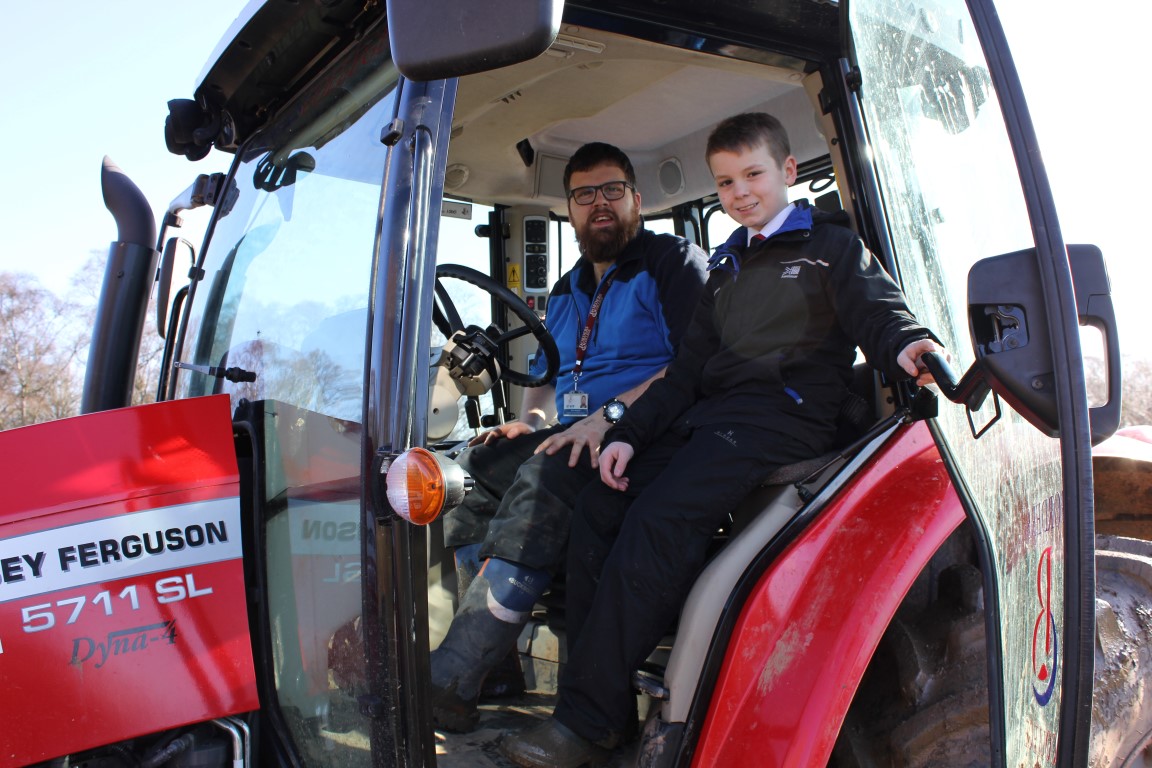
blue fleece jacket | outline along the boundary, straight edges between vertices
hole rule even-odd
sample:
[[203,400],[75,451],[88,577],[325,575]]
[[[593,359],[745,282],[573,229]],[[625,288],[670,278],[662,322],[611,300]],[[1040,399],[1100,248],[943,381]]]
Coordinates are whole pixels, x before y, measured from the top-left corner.
[[[679,237],[641,230],[607,271],[616,275],[604,298],[583,363],[579,389],[589,394],[589,413],[595,412],[602,404],[646,380],[671,362],[705,283],[707,256],[700,248]],[[576,348],[598,286],[590,263],[582,259],[555,283],[547,304],[546,324],[557,343],[561,364],[555,381],[557,410],[561,423],[572,423],[578,419],[563,417],[563,394],[574,391],[572,373],[576,359]],[[532,368],[535,376],[544,372],[543,356],[538,354]]]

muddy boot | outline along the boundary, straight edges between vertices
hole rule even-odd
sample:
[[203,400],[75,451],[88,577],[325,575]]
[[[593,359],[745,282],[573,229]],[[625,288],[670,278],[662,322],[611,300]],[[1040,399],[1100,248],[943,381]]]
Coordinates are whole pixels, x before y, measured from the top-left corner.
[[[486,677],[482,685],[480,698],[484,700],[496,698],[504,698],[517,696],[525,692],[526,688],[519,650],[515,638],[511,648],[495,665]],[[523,623],[517,625],[522,629]],[[519,638],[519,631],[515,637]]]
[[498,746],[501,754],[523,768],[597,768],[606,764],[612,753],[611,748],[588,740],[575,733],[554,718],[550,718],[536,726],[517,733],[505,735]]
[[515,648],[515,642],[536,600],[548,585],[548,573],[493,558],[488,561],[467,589],[445,638],[431,656],[432,706],[436,726],[447,731],[464,732],[474,730],[479,720],[477,705],[483,683],[491,670]]
[[[481,688],[480,698],[484,699],[517,696],[526,690],[518,649],[514,642],[508,653],[495,665],[485,678]],[[457,548],[454,552],[454,557],[457,581],[458,603],[463,603],[467,590],[479,571],[481,564],[478,557],[481,544],[474,544]]]

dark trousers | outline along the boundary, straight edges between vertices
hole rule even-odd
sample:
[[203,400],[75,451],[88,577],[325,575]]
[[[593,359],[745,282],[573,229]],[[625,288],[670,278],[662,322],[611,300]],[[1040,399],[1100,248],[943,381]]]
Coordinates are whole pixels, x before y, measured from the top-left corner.
[[458,508],[444,517],[444,545],[453,548],[481,542],[480,559],[495,557],[533,568],[553,571],[562,564],[574,502],[581,489],[598,476],[584,451],[576,467],[568,467],[570,449],[565,448],[553,456],[532,453],[548,436],[563,431],[566,427],[556,426],[529,434],[467,449],[458,457],[458,462],[475,479],[475,485]]
[[567,606],[569,657],[560,682],[560,694],[554,717],[581,736],[609,747],[617,743],[636,713],[631,677],[672,624],[704,563],[709,543],[732,509],[776,467],[812,457],[812,448],[787,435],[741,424],[699,426],[693,432],[670,430],[659,441],[634,456],[625,474],[631,482],[627,493],[616,492],[598,482],[587,485],[576,502],[567,561]]

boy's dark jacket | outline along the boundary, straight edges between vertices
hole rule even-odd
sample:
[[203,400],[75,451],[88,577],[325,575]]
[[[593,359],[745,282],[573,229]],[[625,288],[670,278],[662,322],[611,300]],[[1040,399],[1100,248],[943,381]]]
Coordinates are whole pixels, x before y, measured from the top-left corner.
[[750,424],[785,433],[811,444],[813,452],[827,451],[837,415],[851,379],[857,345],[872,365],[895,379],[909,377],[896,363],[897,354],[910,342],[933,337],[911,314],[898,287],[853,231],[829,222],[830,217],[799,202],[781,228],[766,241],[745,247],[747,229],[740,227],[710,259],[711,273],[677,355],[663,378],[655,381],[605,437],[605,442],[625,441],[640,450],[676,422],[686,428],[725,423]]

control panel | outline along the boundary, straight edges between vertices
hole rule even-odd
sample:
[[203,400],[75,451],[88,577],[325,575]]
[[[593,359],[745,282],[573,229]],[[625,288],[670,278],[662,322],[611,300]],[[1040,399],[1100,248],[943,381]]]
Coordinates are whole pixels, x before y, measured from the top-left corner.
[[542,316],[545,312],[545,303],[550,286],[548,263],[549,259],[549,219],[545,216],[530,215],[523,218],[523,290],[526,302]]

